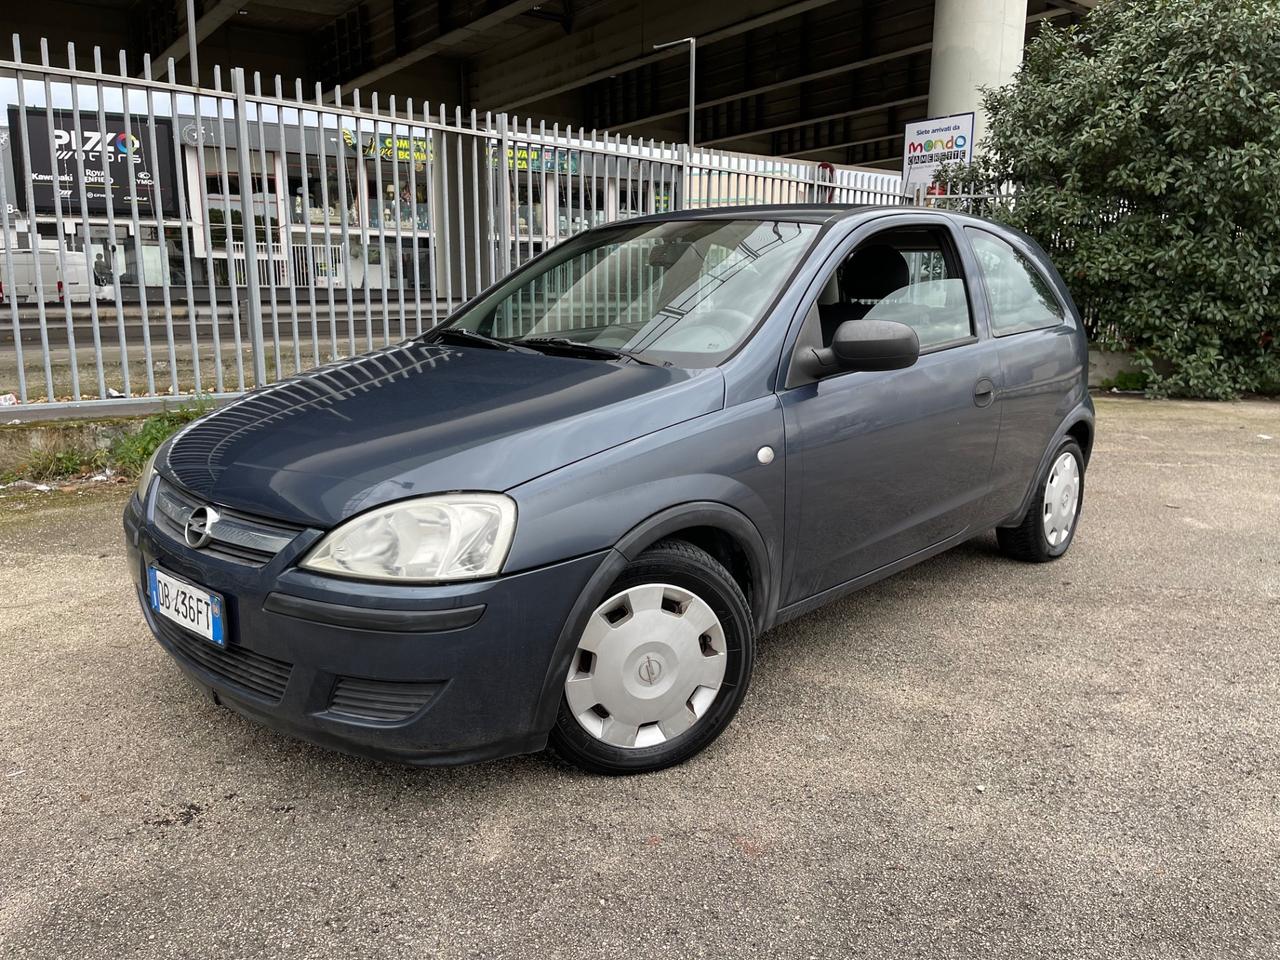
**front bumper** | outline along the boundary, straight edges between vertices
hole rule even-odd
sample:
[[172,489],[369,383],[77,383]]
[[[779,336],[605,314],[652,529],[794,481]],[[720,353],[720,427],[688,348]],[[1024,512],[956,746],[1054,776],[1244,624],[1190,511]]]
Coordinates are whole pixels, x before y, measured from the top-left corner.
[[[148,627],[181,668],[220,703],[284,733],[339,750],[417,764],[465,763],[542,749],[552,725],[579,612],[596,579],[608,573],[612,551],[486,581],[433,586],[404,586],[344,581],[299,570],[295,563],[321,534],[307,531],[267,563],[257,566],[196,552],[157,528],[152,510],[131,497],[123,518],[129,567]],[[145,592],[145,568],[149,563],[224,595],[228,643],[223,650],[152,613]]]

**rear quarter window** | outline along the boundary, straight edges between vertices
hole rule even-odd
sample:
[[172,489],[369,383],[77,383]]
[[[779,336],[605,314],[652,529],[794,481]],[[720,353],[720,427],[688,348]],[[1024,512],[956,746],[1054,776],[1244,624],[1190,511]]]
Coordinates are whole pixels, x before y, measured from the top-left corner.
[[991,311],[992,335],[1002,336],[1055,326],[1063,322],[1065,312],[1050,283],[1029,259],[1000,237],[977,228],[965,228],[978,261],[988,293]]

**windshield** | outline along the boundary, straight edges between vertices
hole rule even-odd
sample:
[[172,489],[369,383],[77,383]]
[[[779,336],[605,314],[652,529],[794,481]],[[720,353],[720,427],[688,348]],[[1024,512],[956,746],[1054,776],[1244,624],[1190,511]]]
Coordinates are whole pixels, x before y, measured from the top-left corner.
[[632,356],[645,361],[691,367],[712,366],[730,354],[752,331],[787,280],[818,229],[817,225],[782,221],[740,220],[688,220],[631,225],[595,231],[567,242],[478,301],[464,308],[446,328],[529,347],[601,357]]

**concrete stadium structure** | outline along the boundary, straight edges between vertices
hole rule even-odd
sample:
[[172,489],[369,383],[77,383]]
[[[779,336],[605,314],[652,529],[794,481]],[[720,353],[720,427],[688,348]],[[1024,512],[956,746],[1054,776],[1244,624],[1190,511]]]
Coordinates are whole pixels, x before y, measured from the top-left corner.
[[655,44],[696,37],[696,139],[698,144],[751,153],[888,169],[900,167],[905,122],[978,109],[978,87],[1007,81],[1020,61],[1023,42],[1047,23],[1068,24],[1084,16],[1097,0],[745,0],[732,4],[670,0],[436,0],[196,0],[189,32],[186,0],[46,0],[9,9],[5,20],[30,51],[41,36],[49,39],[53,61],[66,57],[65,43],[131,51],[131,72],[140,75],[143,54],[150,54],[161,79],[169,56],[177,61],[175,80],[190,81],[190,38],[196,38],[198,67],[206,81],[213,65],[313,83],[458,106],[670,141],[685,141],[688,124],[688,43],[655,50]]

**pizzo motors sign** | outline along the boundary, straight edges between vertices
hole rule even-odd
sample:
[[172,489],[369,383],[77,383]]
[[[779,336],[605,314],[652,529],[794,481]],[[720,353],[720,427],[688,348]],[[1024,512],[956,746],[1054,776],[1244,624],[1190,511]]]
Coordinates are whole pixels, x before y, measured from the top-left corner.
[[24,180],[30,178],[35,214],[53,214],[60,204],[64,215],[81,213],[81,186],[89,215],[106,214],[110,202],[113,214],[129,216],[135,201],[139,217],[177,216],[177,179],[175,172],[172,124],[169,118],[154,118],[156,154],[150,152],[149,120],[134,117],[128,127],[122,114],[105,114],[105,129],[100,128],[96,112],[81,111],[78,126],[72,110],[53,109],[51,119],[43,108],[27,108],[26,117],[30,158],[30,171],[23,162],[19,108],[9,107],[9,141],[17,176],[16,205],[25,213],[29,212]]

